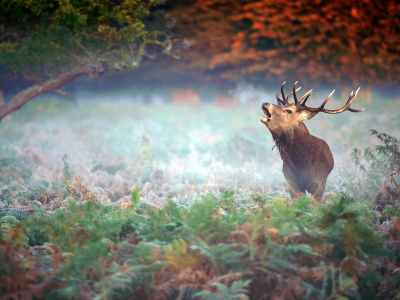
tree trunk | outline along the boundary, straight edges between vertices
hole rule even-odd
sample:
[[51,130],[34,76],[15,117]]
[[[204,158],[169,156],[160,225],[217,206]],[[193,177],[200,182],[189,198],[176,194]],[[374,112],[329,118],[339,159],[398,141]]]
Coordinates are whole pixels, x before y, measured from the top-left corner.
[[83,74],[89,74],[93,78],[97,77],[102,74],[107,70],[103,68],[99,71],[99,70],[92,72],[88,66],[84,65],[75,68],[54,78],[51,78],[39,84],[34,85],[18,93],[8,102],[0,107],[0,120],[7,115],[16,110],[17,110],[27,103],[30,100],[44,93],[54,90],[63,85],[73,80]]

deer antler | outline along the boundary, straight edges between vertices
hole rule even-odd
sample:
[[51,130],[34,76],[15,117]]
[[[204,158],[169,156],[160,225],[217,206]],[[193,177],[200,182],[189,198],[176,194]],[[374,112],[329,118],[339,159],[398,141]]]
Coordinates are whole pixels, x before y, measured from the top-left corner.
[[[296,92],[302,88],[300,86],[296,91],[295,87],[298,81],[294,84],[293,90],[285,99],[285,95],[283,90],[285,83],[286,85],[286,80],[282,85],[281,87],[281,91],[283,100],[279,98],[280,94],[281,93],[277,93],[276,96],[278,104],[279,105],[285,105],[289,103],[288,101],[291,96],[294,95],[295,103],[298,103],[297,96],[296,97]],[[303,95],[302,99],[304,97]]]
[[297,97],[296,92],[300,90],[300,86],[297,90],[295,85],[299,82],[297,80],[293,86],[293,90],[286,98],[283,90],[286,83],[286,80],[281,87],[282,99],[280,99],[280,93],[276,94],[278,105],[284,105],[289,104],[288,100],[293,94],[295,103],[296,104],[300,103],[304,110],[315,112],[322,112],[331,114],[335,114],[340,113],[348,109],[351,112],[361,112],[365,109],[358,110],[350,108],[350,106],[355,99],[360,88],[359,87],[355,93],[352,91],[346,103],[342,108],[335,110],[329,110],[324,108],[324,107],[331,97],[335,91],[334,89],[331,93],[318,108],[312,108],[305,105],[306,102],[312,93],[312,89],[306,93],[299,99]]
[[[330,94],[324,101],[321,105],[320,107],[316,108],[307,107],[305,104],[308,98],[311,94],[312,93],[309,93],[302,103],[301,104],[303,107],[303,109],[312,112],[322,112],[330,114],[335,114],[340,113],[346,110],[348,110],[352,112],[361,112],[365,109],[357,110],[350,108],[350,106],[355,99],[360,88],[359,87],[355,93],[352,91],[345,105],[341,108],[334,110],[329,110],[324,108],[324,107],[331,97],[335,91],[334,89]],[[299,102],[301,102],[300,99]]]
[[296,87],[296,83],[297,85],[298,81],[296,81],[293,87],[293,91],[294,92],[290,93],[294,95],[295,104],[301,103],[304,99],[304,103],[306,102],[308,98],[312,93],[313,89],[312,89],[306,93],[299,99],[297,97],[296,92],[302,88],[300,86],[297,90]]
[[283,88],[286,83],[286,81],[282,84],[281,88],[282,96],[283,100],[279,98],[280,94],[279,92],[277,93],[276,94],[277,101],[278,105],[283,105],[287,104],[287,99],[285,99],[285,94],[284,96]]

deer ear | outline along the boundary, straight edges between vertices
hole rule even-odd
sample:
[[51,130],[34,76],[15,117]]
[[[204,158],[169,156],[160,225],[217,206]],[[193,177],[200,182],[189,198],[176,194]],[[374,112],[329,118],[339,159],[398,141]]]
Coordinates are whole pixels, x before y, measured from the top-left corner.
[[305,110],[304,110],[300,112],[300,116],[301,120],[309,120],[315,116],[318,112],[312,112]]

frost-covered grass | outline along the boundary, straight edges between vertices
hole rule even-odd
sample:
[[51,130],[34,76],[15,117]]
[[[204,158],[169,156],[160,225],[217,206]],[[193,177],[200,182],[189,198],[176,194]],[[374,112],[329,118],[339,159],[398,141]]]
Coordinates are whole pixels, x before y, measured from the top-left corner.
[[[261,101],[235,105],[231,108],[218,108],[212,103],[182,107],[169,104],[141,105],[126,101],[118,101],[118,95],[102,95],[100,102],[81,100],[78,105],[49,96],[32,101],[19,111],[4,119],[0,125],[0,186],[7,185],[16,189],[45,187],[54,188],[67,181],[79,178],[106,202],[115,201],[130,193],[134,186],[139,188],[144,200],[160,206],[167,199],[174,199],[181,202],[189,202],[200,194],[209,192],[217,194],[229,188],[244,193],[255,191],[269,195],[286,195],[287,184],[281,171],[281,162],[277,149],[272,151],[273,145],[272,137],[266,127],[259,122]],[[353,148],[364,149],[377,143],[376,139],[370,137],[368,130],[373,129],[398,137],[399,104],[394,101],[387,101],[380,105],[364,103],[358,98],[353,107],[366,107],[365,112],[356,114],[348,112],[337,115],[320,114],[306,123],[310,133],[328,141],[335,159],[335,167],[328,180],[325,197],[343,191],[356,197],[367,188],[350,155]],[[328,104],[332,107],[339,107],[343,101],[334,99]],[[372,200],[378,191],[369,191]],[[309,101],[312,106],[316,101]]]

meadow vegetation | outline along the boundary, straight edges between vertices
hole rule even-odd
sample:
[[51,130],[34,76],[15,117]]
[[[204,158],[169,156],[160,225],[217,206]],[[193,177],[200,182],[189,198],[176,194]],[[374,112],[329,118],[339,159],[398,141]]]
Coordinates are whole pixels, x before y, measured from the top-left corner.
[[260,103],[239,104],[229,108],[216,108],[212,103],[178,107],[169,104],[147,105],[106,102],[73,104],[48,97],[29,102],[26,107],[2,120],[0,130],[0,297],[6,299],[395,299],[400,296],[400,188],[400,156],[398,128],[399,113],[397,100],[381,101],[379,107],[364,102],[365,112],[359,114],[319,115],[307,123],[310,132],[328,141],[335,159],[335,168],[328,180],[323,204],[306,195],[294,202],[289,199],[278,153],[267,129],[259,121]]

